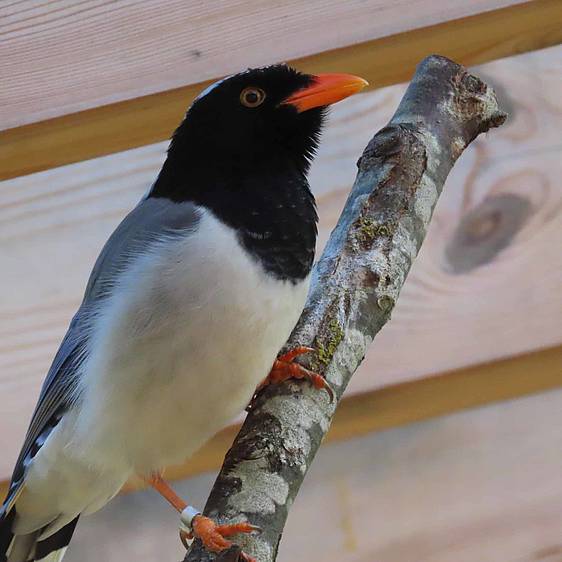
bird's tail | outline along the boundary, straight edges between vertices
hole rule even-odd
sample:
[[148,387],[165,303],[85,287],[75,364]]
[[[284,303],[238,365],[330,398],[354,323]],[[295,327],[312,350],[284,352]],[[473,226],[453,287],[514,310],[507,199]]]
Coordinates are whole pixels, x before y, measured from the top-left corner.
[[16,518],[17,505],[9,497],[0,509],[0,562],[61,562],[78,521],[78,516],[49,537],[39,540],[42,529],[26,534],[18,535],[13,533],[13,525]]

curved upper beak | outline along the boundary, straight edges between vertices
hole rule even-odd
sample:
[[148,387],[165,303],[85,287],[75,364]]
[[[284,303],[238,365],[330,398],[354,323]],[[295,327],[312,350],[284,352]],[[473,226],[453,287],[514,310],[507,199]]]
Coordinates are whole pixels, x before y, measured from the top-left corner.
[[314,82],[310,85],[296,92],[285,99],[281,104],[289,104],[295,107],[299,113],[314,108],[329,105],[344,99],[362,90],[369,83],[362,78],[353,75],[345,74],[319,74],[314,77]]

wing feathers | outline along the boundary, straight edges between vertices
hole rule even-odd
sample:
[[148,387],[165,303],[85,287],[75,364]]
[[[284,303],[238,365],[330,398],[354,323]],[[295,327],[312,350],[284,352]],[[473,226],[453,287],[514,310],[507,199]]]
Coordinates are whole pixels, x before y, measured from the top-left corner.
[[161,198],[149,198],[141,201],[120,224],[104,246],[89,278],[81,306],[71,322],[46,378],[12,477],[12,484],[9,496],[0,511],[0,517],[7,515],[13,507],[22,487],[26,469],[50,433],[73,402],[77,399],[77,379],[80,375],[80,368],[88,353],[89,339],[100,303],[110,294],[120,275],[138,255],[144,252],[151,246],[177,234],[185,235],[186,231],[196,231],[200,214],[195,205],[188,203],[177,203]]

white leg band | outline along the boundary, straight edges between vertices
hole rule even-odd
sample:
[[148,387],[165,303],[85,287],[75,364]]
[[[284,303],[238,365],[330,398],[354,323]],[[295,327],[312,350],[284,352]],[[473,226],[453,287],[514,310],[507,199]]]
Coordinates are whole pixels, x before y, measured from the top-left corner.
[[188,530],[192,530],[192,522],[195,516],[199,515],[202,513],[192,506],[188,506],[180,513],[180,520],[182,525]]

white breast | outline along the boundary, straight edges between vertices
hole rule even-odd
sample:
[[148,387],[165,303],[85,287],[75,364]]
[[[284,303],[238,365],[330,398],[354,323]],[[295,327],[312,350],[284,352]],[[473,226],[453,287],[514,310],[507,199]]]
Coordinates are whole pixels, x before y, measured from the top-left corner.
[[303,308],[309,281],[295,284],[273,278],[240,245],[233,230],[221,223],[209,212],[204,211],[196,235],[162,241],[151,253],[138,259],[125,275],[93,324],[91,352],[81,380],[81,396],[69,451],[104,469],[128,468],[135,471],[148,472],[184,459],[245,407],[255,387],[268,372],[278,351],[288,337]]

